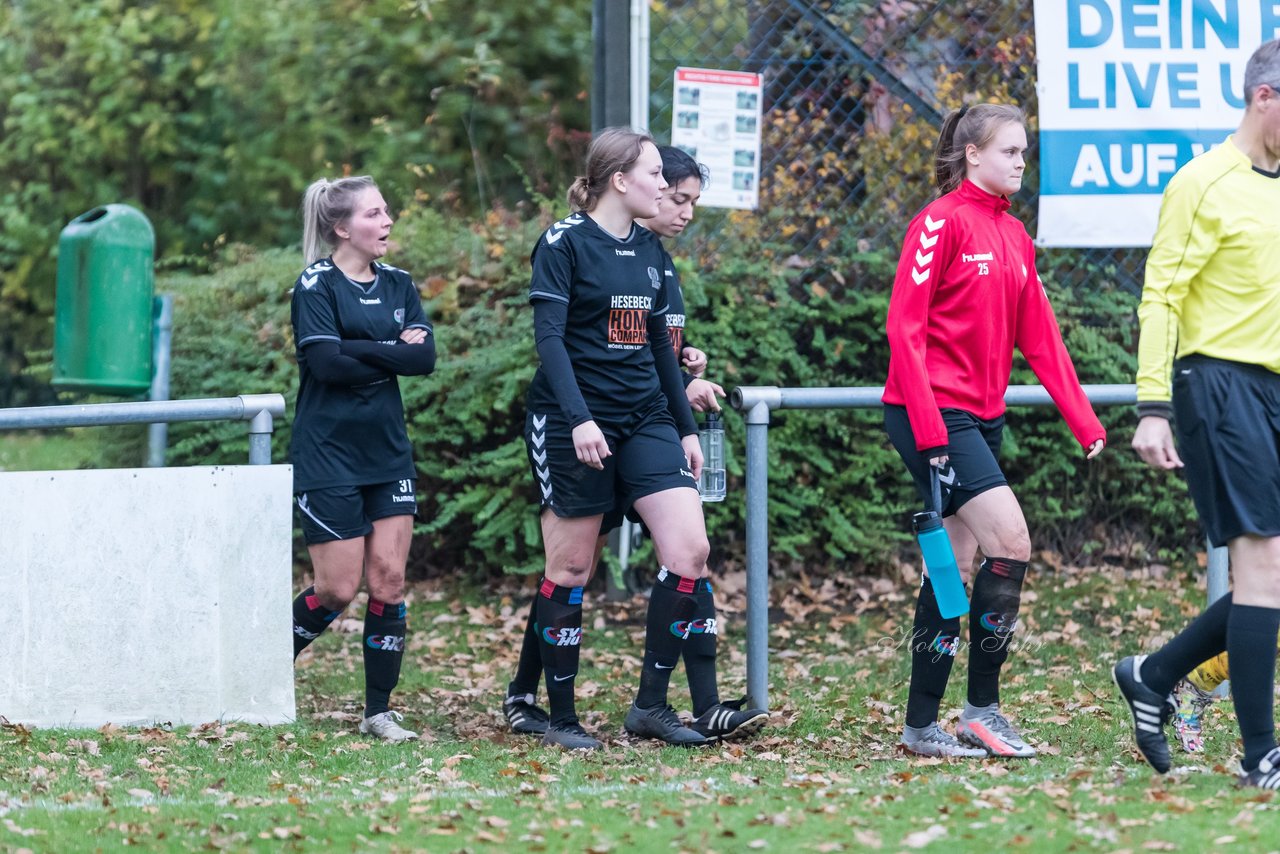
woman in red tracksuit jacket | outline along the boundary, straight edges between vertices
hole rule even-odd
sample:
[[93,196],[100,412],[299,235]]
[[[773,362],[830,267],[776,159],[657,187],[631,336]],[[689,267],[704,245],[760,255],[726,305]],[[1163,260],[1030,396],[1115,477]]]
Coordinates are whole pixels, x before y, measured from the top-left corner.
[[1004,421],[1004,399],[1016,345],[1050,394],[1090,460],[1103,450],[1106,435],[1082,390],[1035,267],[1034,246],[1024,226],[1010,214],[1008,196],[1020,189],[1027,141],[1022,112],[1013,106],[985,104],[953,112],[944,122],[934,159],[940,197],[926,206],[909,224],[892,292],[886,327],[892,355],[884,396],[886,430],[927,504],[931,504],[930,469],[935,466],[941,483],[944,523],[966,582],[978,549],[984,555],[971,590],[968,697],[954,736],[938,727],[938,712],[958,645],[959,618],[942,619],[929,577],[922,580],[911,639],[912,671],[902,745],[921,755],[1030,757],[1036,753],[999,711],[999,675],[1015,625],[1031,545],[1021,508],[997,461]]

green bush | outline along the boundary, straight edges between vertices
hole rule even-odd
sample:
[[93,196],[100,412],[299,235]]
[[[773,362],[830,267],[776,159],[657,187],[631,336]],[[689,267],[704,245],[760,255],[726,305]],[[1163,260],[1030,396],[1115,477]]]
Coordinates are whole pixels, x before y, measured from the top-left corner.
[[236,241],[275,247],[295,239],[300,191],[314,177],[351,171],[375,173],[393,205],[431,202],[445,210],[479,210],[524,196],[526,182],[544,190],[566,184],[567,164],[581,147],[585,123],[590,28],[581,26],[584,1],[535,0],[493,8],[461,0],[340,0],[324,3],[284,0],[254,4],[231,0],[83,0],[25,0],[0,6],[0,309],[13,333],[0,340],[0,404],[52,401],[48,389],[21,378],[27,351],[50,345],[57,234],[71,218],[101,203],[131,202],[152,218],[162,264],[200,264],[215,247]]
[[[470,224],[428,208],[415,208],[397,225],[395,262],[414,273],[436,327],[439,362],[433,377],[401,381],[420,476],[421,518],[412,559],[413,572],[532,572],[542,565],[535,496],[522,440],[525,389],[536,365],[527,295],[529,250],[539,231],[561,211],[495,211]],[[841,267],[811,267],[746,238],[714,264],[695,270],[677,258],[687,294],[690,341],[711,353],[713,378],[725,385],[830,386],[882,385],[889,355],[882,328],[896,256],[886,250],[851,254]],[[771,552],[775,561],[882,570],[911,553],[907,517],[918,501],[904,468],[882,432],[880,411],[793,411],[775,412],[769,434]],[[1022,501],[1036,545],[1089,561],[1169,559],[1196,545],[1194,517],[1181,485],[1152,475],[1126,450],[1133,417],[1127,407],[1099,409],[1113,447],[1088,464],[1054,408],[1011,409],[1005,456],[1006,469]],[[296,251],[257,251],[232,247],[211,275],[162,275],[159,286],[176,294],[173,385],[174,398],[282,391],[292,412],[297,385],[286,293],[302,263]],[[1052,259],[1043,272],[1084,382],[1131,382],[1133,296],[1108,282],[1106,269],[1090,271],[1091,289],[1059,288]],[[740,417],[728,416],[730,500],[707,508],[715,563],[742,560],[744,428]],[[171,464],[243,463],[248,449],[242,424],[185,424],[172,426]],[[291,415],[275,433],[274,459],[284,462]],[[1013,382],[1036,382],[1026,367],[1018,363]],[[722,239],[733,245],[733,223],[726,219]],[[1078,266],[1064,266],[1063,275],[1080,275]]]

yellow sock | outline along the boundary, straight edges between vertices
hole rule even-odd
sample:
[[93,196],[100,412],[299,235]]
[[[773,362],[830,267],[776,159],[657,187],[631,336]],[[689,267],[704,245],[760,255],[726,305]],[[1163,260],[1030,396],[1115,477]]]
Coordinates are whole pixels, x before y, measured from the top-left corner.
[[[1188,675],[1187,679],[1198,688],[1206,692],[1212,692],[1229,678],[1228,661],[1228,656],[1225,651],[1214,658],[1199,665]],[[1280,649],[1280,635],[1277,639],[1277,648]]]
[[1187,677],[1188,681],[1201,690],[1207,692],[1212,692],[1221,684],[1228,679],[1228,654],[1224,652],[1198,666]]

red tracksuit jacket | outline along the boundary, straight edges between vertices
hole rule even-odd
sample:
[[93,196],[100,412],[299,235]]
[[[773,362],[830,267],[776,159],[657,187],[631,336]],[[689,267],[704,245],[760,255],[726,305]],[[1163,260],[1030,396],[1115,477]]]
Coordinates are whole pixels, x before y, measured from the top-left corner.
[[987,420],[999,416],[1006,410],[1003,398],[1009,382],[1014,346],[1019,349],[1060,410],[1076,439],[1086,448],[1106,435],[1079,383],[1052,310],[1035,269],[1034,244],[1022,224],[1007,212],[1009,204],[1005,196],[993,196],[965,179],[960,187],[927,205],[909,224],[890,299],[886,327],[891,353],[883,403],[905,405],[919,451],[943,449],[949,441],[940,408],[957,408]]

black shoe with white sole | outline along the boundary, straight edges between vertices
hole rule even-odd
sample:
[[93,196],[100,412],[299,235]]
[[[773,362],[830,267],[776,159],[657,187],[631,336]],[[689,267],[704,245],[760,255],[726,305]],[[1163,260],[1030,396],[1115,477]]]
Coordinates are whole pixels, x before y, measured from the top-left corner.
[[1176,711],[1172,700],[1168,697],[1163,697],[1148,687],[1141,679],[1140,669],[1146,655],[1125,657],[1113,667],[1113,678],[1132,715],[1136,745],[1146,760],[1158,773],[1166,773],[1170,769],[1171,761],[1168,741],[1164,728]]
[[577,750],[594,750],[602,747],[602,743],[587,733],[576,719],[555,725],[549,725],[542,739],[542,745],[547,746],[558,746],[566,749]]
[[739,700],[718,703],[712,706],[690,724],[690,728],[697,732],[709,740],[734,740],[747,737],[759,731],[767,722],[769,715],[767,711],[755,708],[743,710],[747,697]]
[[502,710],[513,733],[520,734],[540,735],[546,733],[548,728],[549,716],[546,711],[536,705],[532,694],[509,696],[503,702]]
[[625,719],[624,730],[631,735],[657,739],[676,746],[700,746],[708,743],[707,739],[700,733],[683,725],[673,708],[667,705],[647,709],[641,708],[633,704]]
[[1268,752],[1260,761],[1258,766],[1251,771],[1243,773],[1239,779],[1240,786],[1276,790],[1280,790],[1280,746]]

